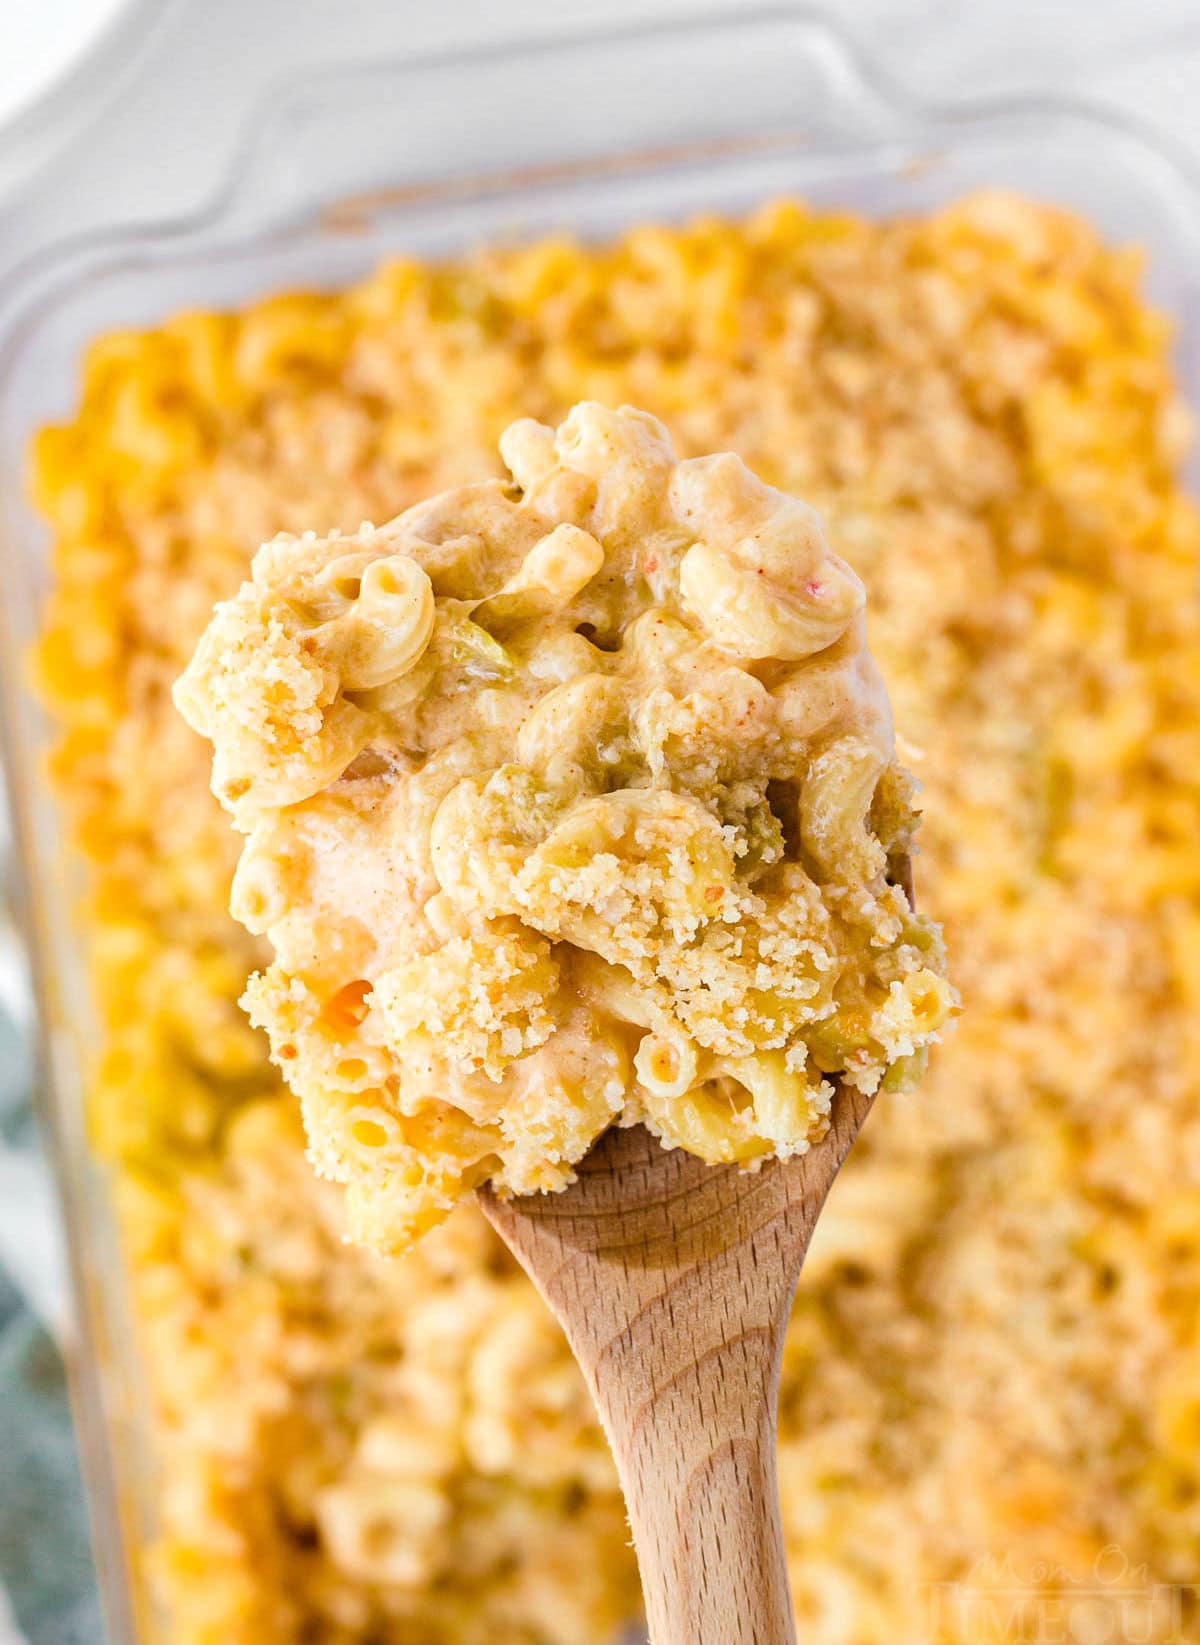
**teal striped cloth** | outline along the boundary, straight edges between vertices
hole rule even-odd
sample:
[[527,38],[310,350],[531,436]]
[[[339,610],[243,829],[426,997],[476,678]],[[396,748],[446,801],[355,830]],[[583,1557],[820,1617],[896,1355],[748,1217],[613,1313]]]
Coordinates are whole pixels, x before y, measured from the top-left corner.
[[85,1505],[62,1360],[50,1323],[61,1329],[66,1311],[58,1259],[56,1217],[32,1119],[33,1063],[27,1038],[31,1014],[22,957],[7,916],[7,895],[0,916],[0,1645],[101,1645],[105,1637],[89,1548]]

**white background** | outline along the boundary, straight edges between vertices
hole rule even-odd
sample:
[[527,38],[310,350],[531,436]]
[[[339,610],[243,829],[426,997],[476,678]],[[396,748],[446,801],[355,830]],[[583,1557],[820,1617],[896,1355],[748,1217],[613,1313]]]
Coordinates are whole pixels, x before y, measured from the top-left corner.
[[[167,13],[151,30],[133,74],[111,81],[106,109],[0,204],[0,264],[19,260],[49,239],[102,222],[178,213],[202,202],[224,175],[242,126],[269,86],[302,70],[393,57],[421,50],[550,30],[559,34],[639,18],[696,15],[712,9],[686,0],[345,0],[157,0]],[[1200,161],[1200,0],[839,0],[825,6],[892,77],[916,93],[937,99],[1019,90],[1049,89],[1103,100],[1164,131]],[[0,0],[0,38],[6,9],[36,7],[42,0]]]

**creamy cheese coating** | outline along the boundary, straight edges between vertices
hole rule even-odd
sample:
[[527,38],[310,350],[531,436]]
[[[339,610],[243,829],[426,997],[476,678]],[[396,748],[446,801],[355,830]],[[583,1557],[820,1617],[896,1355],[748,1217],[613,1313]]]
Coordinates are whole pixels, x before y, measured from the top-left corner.
[[274,962],[250,981],[245,1001],[301,1102],[317,1169],[346,1184],[355,1235],[390,1250],[409,1244],[484,1180],[512,1193],[557,1189],[608,1124],[644,1122],[666,1145],[749,1166],[802,1151],[827,1128],[834,1076],[867,1092],[909,1083],[954,1007],[938,934],[891,881],[913,838],[912,784],[895,762],[890,706],[865,641],[863,584],[828,545],[814,509],[762,483],[731,453],[676,462],[665,428],[647,413],[582,402],[555,431],[527,419],[509,426],[500,447],[512,478],[466,485],[348,537],[279,536],[261,548],[238,596],[219,608],[175,694],[180,710],[215,746],[213,788],[247,838],[231,894],[234,915],[273,945]]

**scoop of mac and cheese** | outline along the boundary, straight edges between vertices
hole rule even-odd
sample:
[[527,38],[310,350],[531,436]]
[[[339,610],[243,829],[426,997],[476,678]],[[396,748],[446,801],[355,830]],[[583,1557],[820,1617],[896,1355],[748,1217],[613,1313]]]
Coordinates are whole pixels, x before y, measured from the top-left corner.
[[389,1250],[407,1245],[482,1181],[512,1194],[563,1188],[595,1138],[613,1122],[635,1123],[711,1162],[755,1163],[804,1151],[827,1128],[834,1076],[867,1092],[910,1082],[954,1006],[938,930],[911,910],[892,873],[912,849],[912,783],[895,762],[889,704],[865,642],[863,585],[829,547],[812,508],[763,484],[732,454],[676,462],[664,427],[646,413],[583,403],[555,431],[528,420],[511,425],[500,445],[512,479],[464,486],[350,537],[278,536],[257,553],[250,582],[216,614],[175,694],[182,713],[215,744],[214,790],[247,838],[232,890],[233,913],[274,947],[274,963],[251,980],[244,1001],[301,1101],[316,1168],[346,1184],[354,1233]]

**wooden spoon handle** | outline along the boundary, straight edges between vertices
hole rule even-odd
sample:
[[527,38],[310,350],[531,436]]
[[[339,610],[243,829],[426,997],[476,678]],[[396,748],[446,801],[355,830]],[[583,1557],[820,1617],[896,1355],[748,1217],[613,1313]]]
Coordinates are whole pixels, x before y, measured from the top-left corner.
[[653,1645],[792,1645],[795,1639],[780,1525],[775,1466],[775,1425],[779,1364],[792,1294],[807,1243],[830,1185],[870,1106],[870,1098],[845,1088],[836,1095],[829,1134],[803,1157],[766,1163],[757,1174],[705,1163],[679,1150],[667,1153],[642,1127],[610,1130],[580,1164],[578,1181],[564,1193],[503,1200],[484,1190],[482,1207],[557,1315],[588,1383],[617,1461],[638,1555]]
[[775,1460],[776,1354],[768,1336],[737,1333],[663,1387],[647,1386],[641,1399],[628,1400],[625,1389],[610,1387],[602,1365],[593,1390],[617,1460],[639,1562],[652,1645],[796,1645],[779,1510]]

